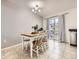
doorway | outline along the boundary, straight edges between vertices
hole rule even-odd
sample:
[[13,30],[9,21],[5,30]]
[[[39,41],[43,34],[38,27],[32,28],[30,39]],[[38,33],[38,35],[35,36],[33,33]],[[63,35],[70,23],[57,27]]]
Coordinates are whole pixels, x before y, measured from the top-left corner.
[[48,21],[48,25],[49,35],[49,39],[54,40],[60,41],[59,40],[61,39],[61,35],[60,32],[61,34],[60,30],[60,26],[59,17],[51,17],[53,18],[49,18]]

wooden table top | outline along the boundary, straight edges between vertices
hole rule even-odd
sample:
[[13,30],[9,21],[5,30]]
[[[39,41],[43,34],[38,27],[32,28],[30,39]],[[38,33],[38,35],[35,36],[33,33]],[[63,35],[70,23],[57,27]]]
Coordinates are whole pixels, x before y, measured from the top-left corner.
[[44,35],[46,33],[39,33],[33,34],[29,33],[20,34],[23,36],[32,37],[34,37],[40,35]]

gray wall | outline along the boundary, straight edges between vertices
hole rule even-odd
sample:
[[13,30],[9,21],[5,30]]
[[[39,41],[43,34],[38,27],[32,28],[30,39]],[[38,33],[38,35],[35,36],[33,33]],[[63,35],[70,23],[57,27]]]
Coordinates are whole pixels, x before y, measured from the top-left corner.
[[28,8],[20,7],[19,7],[15,4],[10,3],[3,0],[1,6],[1,48],[9,47],[10,46],[15,45],[21,42],[20,34],[23,33],[25,33],[33,31],[32,26],[38,24],[40,28],[41,26],[42,28],[42,18],[40,18],[40,17],[33,14]]

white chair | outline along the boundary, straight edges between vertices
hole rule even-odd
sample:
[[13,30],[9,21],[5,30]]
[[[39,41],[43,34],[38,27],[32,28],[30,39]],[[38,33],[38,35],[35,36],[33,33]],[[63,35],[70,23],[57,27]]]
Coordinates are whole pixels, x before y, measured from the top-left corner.
[[42,36],[43,35],[39,36],[35,38],[36,40],[36,41],[33,46],[33,51],[36,52],[37,56],[39,56],[39,50],[42,50],[42,53],[44,51],[43,47]]
[[43,47],[45,51],[48,47],[48,39],[47,35],[44,35],[43,38]]
[[30,39],[26,37],[23,37],[23,43],[22,41],[23,51],[25,50],[29,50],[27,49],[30,42]]

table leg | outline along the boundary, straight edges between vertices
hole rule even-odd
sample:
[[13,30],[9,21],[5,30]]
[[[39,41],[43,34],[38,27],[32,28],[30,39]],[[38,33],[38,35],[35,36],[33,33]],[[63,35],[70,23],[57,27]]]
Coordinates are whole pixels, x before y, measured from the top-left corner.
[[23,36],[22,39],[22,50],[24,50],[24,40],[23,42],[24,38]]
[[32,49],[33,45],[31,41],[30,42],[30,56],[32,59],[33,52],[32,54]]

